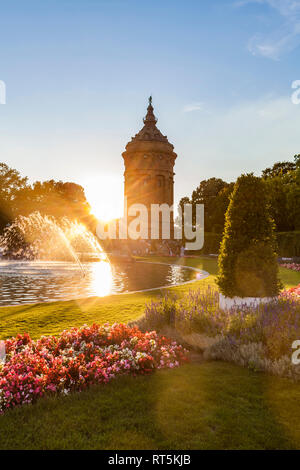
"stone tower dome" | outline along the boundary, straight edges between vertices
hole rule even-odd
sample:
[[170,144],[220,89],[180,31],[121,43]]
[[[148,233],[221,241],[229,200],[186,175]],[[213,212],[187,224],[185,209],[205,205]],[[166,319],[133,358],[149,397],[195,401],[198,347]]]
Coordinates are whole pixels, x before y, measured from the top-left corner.
[[[153,112],[152,97],[150,97],[143,128],[136,134],[126,146],[126,150],[122,154],[125,166],[124,179],[125,179],[124,192],[128,208],[133,204],[144,204],[148,209],[149,214],[151,209],[151,204],[167,204],[173,207],[174,189],[174,174],[173,170],[175,161],[177,155],[174,151],[174,147],[156,126],[157,120]],[[171,238],[173,235],[173,213],[171,216]]]

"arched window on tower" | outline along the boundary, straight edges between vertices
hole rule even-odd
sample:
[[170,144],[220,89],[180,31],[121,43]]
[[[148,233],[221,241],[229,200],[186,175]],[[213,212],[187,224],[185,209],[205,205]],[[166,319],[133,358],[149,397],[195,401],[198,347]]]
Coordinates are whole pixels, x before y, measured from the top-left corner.
[[159,187],[163,187],[164,185],[164,176],[162,175],[158,175],[157,178],[157,186]]
[[142,190],[146,187],[148,186],[150,179],[150,175],[145,174],[141,176],[140,181],[140,186]]

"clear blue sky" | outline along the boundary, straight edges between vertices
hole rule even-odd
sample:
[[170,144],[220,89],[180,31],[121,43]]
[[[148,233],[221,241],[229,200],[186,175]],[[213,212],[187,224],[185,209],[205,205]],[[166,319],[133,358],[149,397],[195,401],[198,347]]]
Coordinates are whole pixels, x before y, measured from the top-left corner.
[[118,0],[11,0],[0,4],[0,80],[5,81],[7,89],[6,105],[0,105],[0,160],[18,169],[32,181],[52,178],[73,181],[101,190],[101,181],[109,181],[116,194],[122,194],[123,168],[122,152],[127,142],[141,127],[148,96],[152,93],[155,112],[159,119],[158,126],[174,145],[177,153],[175,188],[176,201],[184,195],[189,195],[202,179],[214,176],[230,181],[243,172],[253,171],[258,174],[262,169],[278,160],[287,159],[300,152],[300,107],[291,103],[291,83],[300,78],[299,62],[300,40],[300,1],[288,0],[229,1],[225,0]]

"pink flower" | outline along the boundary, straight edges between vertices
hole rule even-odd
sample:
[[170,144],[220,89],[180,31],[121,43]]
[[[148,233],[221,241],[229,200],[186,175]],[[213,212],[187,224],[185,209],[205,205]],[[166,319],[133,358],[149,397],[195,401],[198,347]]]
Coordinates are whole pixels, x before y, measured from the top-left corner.
[[102,326],[94,325],[77,329],[66,330],[58,337],[43,337],[36,341],[32,341],[29,335],[19,335],[6,341],[6,361],[0,372],[0,388],[3,392],[0,413],[9,408],[25,403],[31,403],[48,392],[67,394],[71,391],[79,391],[93,384],[107,383],[118,375],[132,373],[133,375],[150,373],[156,368],[168,367],[173,368],[188,360],[188,352],[180,346],[164,337],[159,337],[155,331],[143,333],[136,327],[131,328],[124,324],[117,324],[111,325],[106,324]]

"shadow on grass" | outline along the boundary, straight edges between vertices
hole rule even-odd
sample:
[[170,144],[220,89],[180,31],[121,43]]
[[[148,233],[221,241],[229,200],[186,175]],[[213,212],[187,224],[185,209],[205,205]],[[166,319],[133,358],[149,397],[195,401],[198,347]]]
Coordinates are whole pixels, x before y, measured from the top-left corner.
[[300,399],[300,388],[288,381],[250,372],[234,365],[212,362],[213,363],[192,364],[173,370],[162,370],[150,376],[144,377],[123,377],[105,386],[98,386],[84,392],[65,397],[40,399],[34,406],[25,406],[11,411],[0,417],[0,449],[221,449],[284,449],[300,447],[299,412],[294,406]]

